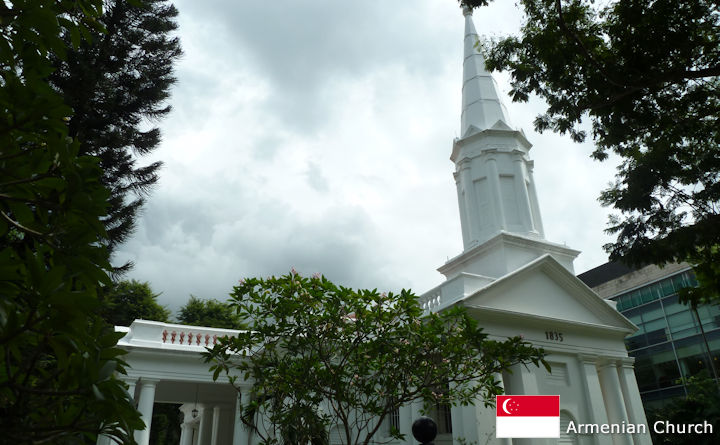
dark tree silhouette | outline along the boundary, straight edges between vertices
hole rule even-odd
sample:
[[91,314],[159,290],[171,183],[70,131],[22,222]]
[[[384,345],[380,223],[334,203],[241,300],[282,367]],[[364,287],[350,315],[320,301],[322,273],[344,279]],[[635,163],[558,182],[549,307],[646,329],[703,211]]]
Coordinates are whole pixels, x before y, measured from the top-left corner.
[[[157,182],[161,161],[140,166],[139,160],[157,147],[161,140],[160,129],[151,125],[169,113],[170,107],[167,103],[171,87],[176,80],[173,74],[173,63],[181,54],[180,42],[173,32],[176,28],[177,9],[166,0],[145,0],[141,2],[130,2],[122,0],[104,0],[104,14],[99,19],[107,32],[92,32],[91,41],[82,41],[77,48],[68,50],[66,58],[54,58],[55,71],[50,76],[51,83],[65,97],[65,103],[74,110],[69,122],[70,136],[79,138],[81,154],[96,156],[103,171],[102,184],[110,190],[109,207],[103,220],[107,233],[106,244],[111,252],[131,235],[146,197],[152,186]],[[63,38],[72,42],[79,37],[69,31]],[[132,265],[126,264],[121,270],[127,269]]]

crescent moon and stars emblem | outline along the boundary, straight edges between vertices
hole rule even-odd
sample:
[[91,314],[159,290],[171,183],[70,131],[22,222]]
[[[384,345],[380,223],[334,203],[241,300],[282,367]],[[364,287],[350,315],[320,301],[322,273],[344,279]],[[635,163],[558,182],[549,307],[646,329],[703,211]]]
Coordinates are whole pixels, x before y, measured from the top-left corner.
[[519,408],[519,403],[513,400],[511,399],[513,398],[508,398],[503,402],[502,407],[503,411],[507,414],[510,415],[515,414],[518,412]]

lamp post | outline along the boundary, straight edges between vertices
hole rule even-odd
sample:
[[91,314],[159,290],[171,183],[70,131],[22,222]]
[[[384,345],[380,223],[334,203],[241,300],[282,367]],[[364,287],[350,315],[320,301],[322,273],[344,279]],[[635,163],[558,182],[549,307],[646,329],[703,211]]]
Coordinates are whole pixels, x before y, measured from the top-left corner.
[[434,445],[433,441],[437,435],[437,425],[434,420],[429,417],[421,416],[412,423],[412,433],[415,439],[419,441],[421,445]]
[[196,384],[195,403],[194,407],[191,413],[192,413],[192,417],[193,419],[197,418],[199,412],[198,411],[197,406],[198,394],[198,390],[199,384]]

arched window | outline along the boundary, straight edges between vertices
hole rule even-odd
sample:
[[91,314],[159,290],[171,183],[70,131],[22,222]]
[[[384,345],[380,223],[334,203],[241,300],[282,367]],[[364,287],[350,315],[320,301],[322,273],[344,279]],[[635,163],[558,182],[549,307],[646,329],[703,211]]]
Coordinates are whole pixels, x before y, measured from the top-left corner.
[[577,433],[573,432],[567,433],[568,425],[572,422],[577,423],[575,419],[570,412],[565,410],[561,410],[560,415],[560,439],[558,440],[558,444],[571,444],[575,445],[579,443],[578,440]]

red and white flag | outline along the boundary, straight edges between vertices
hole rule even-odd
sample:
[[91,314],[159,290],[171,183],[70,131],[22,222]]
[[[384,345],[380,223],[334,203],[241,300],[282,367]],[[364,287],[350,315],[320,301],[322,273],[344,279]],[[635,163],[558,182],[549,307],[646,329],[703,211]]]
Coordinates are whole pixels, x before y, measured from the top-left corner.
[[496,400],[496,438],[560,438],[560,406],[559,395],[497,395]]

